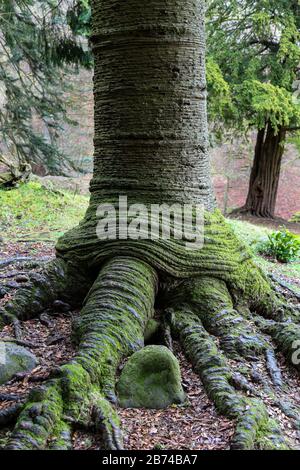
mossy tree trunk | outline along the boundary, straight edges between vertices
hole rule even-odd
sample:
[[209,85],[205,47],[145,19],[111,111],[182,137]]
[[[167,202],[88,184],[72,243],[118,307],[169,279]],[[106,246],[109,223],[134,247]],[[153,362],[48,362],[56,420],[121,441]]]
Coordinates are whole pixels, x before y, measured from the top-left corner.
[[100,203],[112,196],[127,195],[130,201],[152,203],[164,201],[171,202],[202,202],[210,210],[213,206],[213,198],[209,168],[206,107],[204,20],[203,2],[174,0],[170,1],[152,0],[148,2],[133,1],[117,2],[106,0],[93,2],[93,34],[92,38],[95,61],[94,90],[95,96],[95,144],[94,175],[91,185],[92,203]]
[[[261,400],[242,394],[238,389],[243,385],[248,395],[247,380],[237,380],[227,358],[238,357],[242,362],[272,350],[271,336],[290,358],[293,342],[300,336],[295,311],[287,307],[277,296],[263,273],[255,266],[247,249],[240,243],[215,207],[210,175],[207,132],[205,67],[204,0],[93,0],[93,43],[95,59],[94,91],[95,95],[95,161],[89,208],[83,221],[58,241],[57,258],[42,272],[32,277],[32,287],[18,291],[15,299],[1,311],[6,322],[36,316],[58,298],[83,307],[73,330],[79,348],[74,359],[58,370],[48,383],[33,393],[19,416],[8,447],[14,449],[69,448],[72,428],[75,424],[102,430],[103,446],[113,449],[122,447],[118,418],[115,411],[115,376],[119,361],[144,345],[145,326],[154,315],[156,306],[163,324],[168,323],[173,335],[179,339],[219,411],[237,421],[237,428],[232,447],[247,449],[257,446],[268,448],[283,448],[285,444],[276,425],[270,419]],[[113,204],[117,211],[119,195],[127,196],[129,204],[203,204],[205,211],[203,248],[188,250],[185,241],[175,238],[154,240],[122,238],[102,240],[97,237],[97,209],[100,204]]]
[[280,175],[282,158],[284,151],[284,147],[286,135],[286,131],[282,126],[276,132],[269,122],[264,129],[258,130],[253,164],[250,177],[248,193],[245,205],[240,211],[246,212],[259,217],[273,218],[275,214],[275,209]]

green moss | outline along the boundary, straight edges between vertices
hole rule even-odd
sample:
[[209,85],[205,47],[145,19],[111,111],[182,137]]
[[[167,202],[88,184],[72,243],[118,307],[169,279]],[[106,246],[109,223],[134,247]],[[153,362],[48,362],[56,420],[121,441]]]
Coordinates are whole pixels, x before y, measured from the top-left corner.
[[102,432],[102,448],[107,449],[114,450],[122,448],[123,445],[122,440],[122,435],[120,429],[121,423],[116,411],[113,407],[107,400],[102,397],[98,396],[95,404],[94,411],[94,415],[93,417],[96,430]]
[[59,383],[56,379],[55,381],[49,381],[47,385],[36,389],[31,392],[29,399],[26,405],[20,415],[12,435],[10,439],[9,448],[16,450],[21,450],[44,449],[49,437],[57,425],[61,420],[63,409],[63,402],[60,390]]
[[72,446],[71,439],[71,427],[66,423],[60,420],[56,424],[53,430],[53,434],[50,441],[48,442],[49,448],[49,449],[54,450],[71,450]]
[[73,421],[89,428],[93,427],[98,431],[102,433],[103,442],[102,444],[103,448],[116,449],[120,447],[122,439],[120,431],[120,422],[116,411],[113,407],[101,394],[101,389],[96,385],[92,383],[89,373],[83,369],[81,365],[74,361],[62,367],[62,385],[65,408],[65,412],[67,416],[71,416]]
[[185,399],[181,384],[181,377],[179,364],[177,360],[170,350],[164,346],[151,345],[144,348],[131,356],[125,366],[120,377],[117,387],[119,402],[122,407],[133,408],[155,408],[153,409],[165,408],[174,403],[182,403]]
[[0,189],[0,231],[1,235],[10,239],[24,237],[38,237],[55,240],[67,230],[76,225],[83,218],[88,202],[88,197],[74,194],[67,191],[52,191],[47,189],[37,182],[31,182],[22,184],[17,188],[9,190]]
[[62,366],[61,371],[62,376],[61,383],[64,402],[65,413],[70,416],[77,422],[83,425],[87,425],[90,419],[90,396],[92,385],[90,377],[87,371],[85,371],[81,365],[74,361],[66,365]]
[[269,418],[262,421],[258,430],[257,431],[256,445],[259,450],[289,450],[293,447],[290,442],[283,438],[282,433],[276,421]]

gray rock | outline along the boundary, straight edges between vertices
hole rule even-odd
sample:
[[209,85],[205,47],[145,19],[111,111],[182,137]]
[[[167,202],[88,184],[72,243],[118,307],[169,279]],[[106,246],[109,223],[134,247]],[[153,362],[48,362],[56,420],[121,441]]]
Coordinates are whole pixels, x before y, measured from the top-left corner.
[[5,383],[12,379],[15,374],[22,372],[28,372],[35,368],[38,362],[36,357],[29,351],[23,347],[17,345],[13,343],[5,342],[0,341],[0,385]]
[[165,408],[173,404],[184,403],[185,397],[181,383],[181,378],[180,369],[178,361],[171,351],[166,346],[151,345],[142,349],[131,356],[122,371],[117,387],[118,398],[121,406],[127,408],[151,408],[156,409]]

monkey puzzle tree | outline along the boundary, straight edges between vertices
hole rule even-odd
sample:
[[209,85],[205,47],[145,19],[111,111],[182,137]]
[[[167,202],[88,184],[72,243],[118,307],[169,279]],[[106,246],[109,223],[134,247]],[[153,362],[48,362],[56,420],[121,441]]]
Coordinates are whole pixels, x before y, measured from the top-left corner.
[[[237,390],[242,387],[247,390],[247,379],[237,379],[227,358],[234,358],[244,364],[254,356],[273,353],[271,337],[290,359],[293,353],[293,342],[300,337],[297,313],[277,296],[260,270],[255,266],[247,249],[238,241],[216,208],[210,177],[207,135],[205,68],[204,0],[129,0],[125,1],[94,0],[92,7],[93,28],[92,37],[95,62],[94,92],[95,96],[95,156],[90,203],[84,221],[57,242],[57,258],[42,271],[31,276],[31,287],[18,292],[15,299],[2,309],[2,318],[6,323],[33,318],[59,298],[83,309],[74,323],[74,338],[78,346],[76,355],[69,363],[57,369],[47,383],[32,392],[26,405],[15,413],[17,420],[8,445],[8,449],[62,449],[70,447],[71,427],[78,425],[102,430],[103,446],[113,449],[122,447],[120,427],[114,406],[116,373],[120,360],[143,347],[145,327],[156,311],[162,323],[168,322],[173,335],[178,338],[219,412],[237,421],[236,432],[232,444],[234,448],[248,449],[258,446],[265,448],[281,448],[286,446],[277,426],[269,417],[264,403]],[[185,241],[174,236],[169,239],[124,238],[102,240],[97,237],[98,207],[104,204],[114,205],[117,213],[120,195],[127,196],[129,204],[142,204],[147,207],[153,204],[203,204],[205,208],[204,227],[204,246],[200,249],[187,249]]]

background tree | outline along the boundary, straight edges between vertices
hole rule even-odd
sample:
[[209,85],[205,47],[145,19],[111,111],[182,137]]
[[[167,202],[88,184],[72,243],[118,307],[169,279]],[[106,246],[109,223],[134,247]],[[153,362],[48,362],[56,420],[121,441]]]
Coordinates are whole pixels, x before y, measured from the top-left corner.
[[[72,165],[71,161],[66,162],[65,158],[59,151],[56,145],[56,138],[60,128],[59,123],[62,119],[67,120],[63,93],[67,86],[66,76],[72,66],[84,66],[89,67],[91,63],[91,56],[82,40],[83,31],[74,32],[68,25],[68,19],[71,9],[78,7],[69,1],[47,0],[3,0],[0,7],[0,80],[1,92],[0,121],[1,153],[7,158],[2,158],[2,162],[17,160],[18,164],[24,167],[24,162],[40,164],[45,164],[51,173],[61,173],[64,165]],[[32,124],[33,117],[41,119],[44,128],[42,132],[36,131]]]
[[240,130],[250,128],[257,130],[257,138],[246,204],[242,209],[255,215],[266,217],[274,216],[282,156],[284,151],[287,133],[299,128],[300,124],[300,103],[295,97],[295,82],[299,71],[300,57],[299,39],[300,9],[298,0],[265,0],[251,1],[231,0],[225,1],[213,0],[208,3],[208,49],[211,61],[215,62],[219,68],[225,81],[229,85],[233,106],[227,112],[220,115],[223,122]]
[[[113,449],[122,447],[120,425],[114,405],[117,399],[115,390],[116,374],[120,361],[142,347],[148,322],[156,313],[162,332],[169,331],[179,341],[219,411],[237,423],[232,448],[288,448],[276,422],[270,418],[262,401],[248,393],[251,389],[248,379],[249,360],[260,355],[272,358],[273,369],[278,370],[271,340],[291,359],[294,342],[300,338],[299,313],[284,303],[254,263],[248,250],[241,244],[216,208],[210,173],[206,104],[204,0],[94,0],[92,14],[93,24],[92,39],[95,62],[94,88],[95,102],[95,143],[94,172],[90,187],[90,205],[82,222],[58,241],[56,259],[40,272],[31,276],[31,285],[17,291],[16,298],[1,309],[1,318],[8,323],[33,318],[59,298],[82,309],[73,326],[78,351],[69,363],[55,370],[47,383],[32,392],[26,405],[22,404],[7,417],[18,420],[7,445],[11,449],[70,448],[72,426],[80,425],[101,431],[104,446]],[[204,207],[204,245],[190,248],[191,232],[179,239],[175,233],[182,224],[176,216],[185,203]],[[114,223],[120,217],[119,196],[127,196],[130,208],[126,229],[136,229],[132,238],[119,228],[114,236],[98,237],[99,208],[109,208],[109,223]],[[151,204],[174,205],[169,239],[161,236],[164,226],[161,216],[154,222],[155,238],[148,233]],[[238,361],[241,377],[237,376],[228,358]]]

